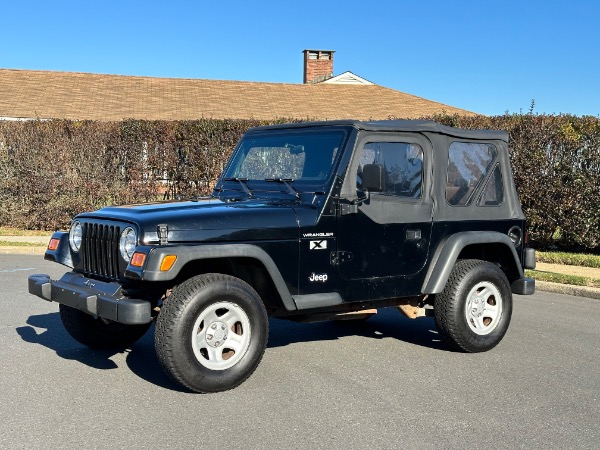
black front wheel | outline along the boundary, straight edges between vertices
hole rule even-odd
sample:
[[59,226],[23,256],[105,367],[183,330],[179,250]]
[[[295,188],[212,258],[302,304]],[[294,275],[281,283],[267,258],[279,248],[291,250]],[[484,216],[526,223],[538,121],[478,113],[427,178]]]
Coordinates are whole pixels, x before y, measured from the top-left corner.
[[436,326],[443,340],[450,346],[456,349],[467,352],[480,352],[489,350],[497,345],[502,339],[507,331],[510,322],[512,311],[512,294],[509,283],[503,271],[498,267],[490,262],[479,260],[459,260],[454,267],[442,293],[436,295],[434,306],[434,313]]
[[112,349],[127,348],[141,338],[147,331],[151,324],[128,325],[106,320],[92,316],[77,309],[61,304],[59,308],[61,320],[66,330],[73,338],[82,344],[91,348],[102,349]]
[[236,387],[248,378],[255,370],[263,356],[268,338],[268,318],[262,300],[250,285],[235,277],[219,274],[202,274],[189,279],[173,289],[172,293],[165,302],[157,319],[155,331],[155,347],[159,362],[167,374],[177,382],[193,391],[203,393],[224,391]]

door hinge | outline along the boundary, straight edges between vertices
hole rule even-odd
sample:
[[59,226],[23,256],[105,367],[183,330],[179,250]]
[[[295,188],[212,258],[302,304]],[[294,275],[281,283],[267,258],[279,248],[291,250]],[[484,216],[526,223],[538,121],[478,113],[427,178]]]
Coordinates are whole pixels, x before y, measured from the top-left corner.
[[339,251],[337,252],[331,252],[330,255],[330,263],[335,266],[345,262],[351,261],[353,258],[353,253],[351,252],[343,251]]

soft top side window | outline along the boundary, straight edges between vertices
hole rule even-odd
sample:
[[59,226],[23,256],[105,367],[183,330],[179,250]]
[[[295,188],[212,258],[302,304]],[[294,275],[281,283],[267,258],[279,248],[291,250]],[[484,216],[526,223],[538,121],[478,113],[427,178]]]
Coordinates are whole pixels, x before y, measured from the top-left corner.
[[362,175],[363,167],[367,164],[376,164],[384,167],[385,186],[381,195],[394,196],[410,199],[420,199],[422,190],[423,166],[423,150],[419,144],[398,142],[368,142],[363,147],[357,172],[357,189],[362,190]]
[[502,204],[504,200],[504,190],[502,174],[499,163],[497,164],[494,169],[487,182],[486,185],[481,194],[478,202],[478,206],[498,206]]
[[492,144],[486,143],[464,142],[453,142],[450,146],[449,151],[448,172],[447,176],[446,197],[447,202],[452,206],[464,206],[469,203],[474,192],[493,168],[493,164],[497,156],[497,148]]

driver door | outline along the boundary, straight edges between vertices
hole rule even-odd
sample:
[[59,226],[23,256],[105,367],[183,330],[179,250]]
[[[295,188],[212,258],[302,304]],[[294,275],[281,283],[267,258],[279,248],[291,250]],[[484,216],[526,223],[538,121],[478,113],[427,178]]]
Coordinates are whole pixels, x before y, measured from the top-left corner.
[[[424,136],[411,134],[392,136],[374,133],[360,139],[345,181],[338,215],[337,240],[337,260],[340,277],[348,281],[355,281],[348,286],[365,286],[364,280],[377,284],[380,289],[370,293],[371,298],[405,295],[411,288],[408,281],[423,270],[427,258],[432,225],[433,204],[429,194],[431,144]],[[366,164],[380,165],[383,169],[383,184],[381,192],[366,192],[362,183],[362,170]],[[345,298],[351,299],[353,292],[348,292]]]

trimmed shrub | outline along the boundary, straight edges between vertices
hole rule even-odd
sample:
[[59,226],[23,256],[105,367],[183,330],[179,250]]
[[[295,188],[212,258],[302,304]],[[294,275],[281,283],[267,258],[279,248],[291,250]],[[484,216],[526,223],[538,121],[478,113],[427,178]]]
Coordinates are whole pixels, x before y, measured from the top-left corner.
[[[0,225],[19,228],[49,230],[67,227],[70,220],[75,214],[109,205],[176,199],[209,194],[232,150],[242,134],[250,127],[300,120],[279,119],[274,121],[201,119],[181,122],[128,120],[118,122],[69,121],[65,120],[12,122],[0,120]],[[523,208],[528,219],[531,239],[541,248],[600,251],[600,119],[590,116],[515,114],[490,117],[482,116],[468,117],[442,114],[426,118],[448,125],[472,129],[501,129],[509,132],[513,172]]]

